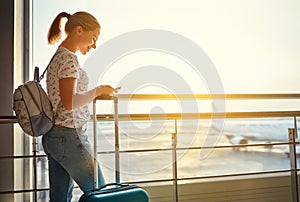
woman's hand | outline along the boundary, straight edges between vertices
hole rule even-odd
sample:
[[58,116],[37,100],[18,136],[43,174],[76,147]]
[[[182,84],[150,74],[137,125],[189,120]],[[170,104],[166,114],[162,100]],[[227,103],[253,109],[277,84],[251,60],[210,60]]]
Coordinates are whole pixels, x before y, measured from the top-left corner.
[[97,98],[97,96],[106,95],[112,95],[115,91],[116,93],[116,89],[115,89],[112,87],[108,85],[103,85],[96,87],[96,92],[95,94]]

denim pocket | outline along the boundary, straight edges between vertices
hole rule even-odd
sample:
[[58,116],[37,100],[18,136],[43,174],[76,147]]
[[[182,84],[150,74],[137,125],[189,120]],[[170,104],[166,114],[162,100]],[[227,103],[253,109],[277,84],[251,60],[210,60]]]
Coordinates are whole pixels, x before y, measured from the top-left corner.
[[88,139],[88,136],[85,134],[81,134],[83,135],[78,136],[79,140],[80,143],[78,144],[79,148],[81,151],[84,150],[88,151],[91,155],[92,153],[92,149]]
[[65,141],[64,137],[49,137],[48,135],[46,142],[48,152],[55,160],[60,162],[61,161],[64,159],[65,155]]

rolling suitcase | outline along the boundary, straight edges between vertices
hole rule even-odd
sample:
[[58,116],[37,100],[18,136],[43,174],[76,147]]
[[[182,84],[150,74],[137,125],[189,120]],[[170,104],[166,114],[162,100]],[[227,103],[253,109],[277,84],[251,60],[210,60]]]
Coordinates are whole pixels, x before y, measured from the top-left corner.
[[[80,197],[79,202],[94,202],[98,201],[105,202],[148,202],[149,198],[147,192],[140,187],[135,185],[124,184],[120,183],[119,148],[119,141],[118,118],[118,98],[115,96],[101,96],[94,99],[93,104],[93,119],[94,125],[93,129],[94,133],[94,183],[96,188],[84,194]],[[101,187],[97,187],[98,183],[97,181],[98,177],[97,170],[97,129],[96,124],[97,120],[96,113],[96,100],[114,100],[114,110],[115,144],[115,183],[107,184]]]

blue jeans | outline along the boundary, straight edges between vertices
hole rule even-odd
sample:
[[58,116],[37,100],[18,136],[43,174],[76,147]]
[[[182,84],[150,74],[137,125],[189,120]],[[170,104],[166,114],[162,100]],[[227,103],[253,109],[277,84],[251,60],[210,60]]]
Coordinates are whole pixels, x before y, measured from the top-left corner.
[[[57,202],[67,202],[71,201],[74,184],[73,179],[77,183],[82,191],[85,192],[94,188],[94,161],[90,144],[89,144],[87,135],[82,131],[74,129],[61,127],[61,128],[54,127],[51,131],[43,136],[42,141],[45,153],[47,154],[49,166],[50,199],[50,201]],[[99,165],[98,163],[98,186],[104,185],[105,181]]]

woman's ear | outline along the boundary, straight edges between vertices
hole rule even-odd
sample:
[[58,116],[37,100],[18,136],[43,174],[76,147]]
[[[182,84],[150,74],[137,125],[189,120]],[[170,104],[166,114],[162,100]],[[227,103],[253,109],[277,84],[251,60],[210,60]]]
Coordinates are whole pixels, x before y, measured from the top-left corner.
[[83,33],[83,29],[82,26],[79,25],[75,27],[75,31],[77,35],[81,35]]

